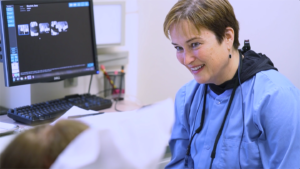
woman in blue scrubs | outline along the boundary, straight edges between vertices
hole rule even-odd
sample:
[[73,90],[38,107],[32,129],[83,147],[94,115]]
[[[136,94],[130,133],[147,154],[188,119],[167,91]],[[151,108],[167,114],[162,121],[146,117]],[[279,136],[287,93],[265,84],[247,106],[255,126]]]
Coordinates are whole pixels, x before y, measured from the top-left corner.
[[195,78],[182,87],[177,93],[175,103],[175,111],[176,119],[169,144],[172,154],[171,162],[165,167],[170,169],[183,168],[205,168],[248,168],[252,169],[263,168],[282,168],[287,169],[300,168],[300,91],[285,77],[277,71],[272,62],[266,55],[250,50],[249,41],[245,41],[245,45],[242,49],[238,50],[240,44],[238,39],[239,33],[239,25],[231,5],[227,0],[179,0],[173,7],[167,15],[164,24],[164,33],[171,41],[175,48],[178,61],[188,69]]

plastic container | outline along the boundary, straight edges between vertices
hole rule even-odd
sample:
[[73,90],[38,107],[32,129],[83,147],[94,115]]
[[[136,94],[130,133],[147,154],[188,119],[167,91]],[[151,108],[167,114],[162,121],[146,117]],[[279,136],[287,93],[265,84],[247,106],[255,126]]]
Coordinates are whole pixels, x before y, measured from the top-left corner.
[[108,79],[109,78],[104,77],[104,97],[107,98],[111,98],[115,100],[122,100],[124,99],[125,87],[125,73],[119,72],[107,72],[111,81],[112,81],[113,85],[111,83]]

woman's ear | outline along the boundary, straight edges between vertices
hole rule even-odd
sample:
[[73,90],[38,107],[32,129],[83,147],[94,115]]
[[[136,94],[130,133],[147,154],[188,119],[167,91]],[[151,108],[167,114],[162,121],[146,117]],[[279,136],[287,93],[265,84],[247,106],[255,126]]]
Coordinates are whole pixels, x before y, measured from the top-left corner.
[[225,36],[224,40],[228,49],[230,50],[232,48],[234,40],[234,32],[233,28],[229,27],[228,26],[225,30],[225,34],[224,38]]

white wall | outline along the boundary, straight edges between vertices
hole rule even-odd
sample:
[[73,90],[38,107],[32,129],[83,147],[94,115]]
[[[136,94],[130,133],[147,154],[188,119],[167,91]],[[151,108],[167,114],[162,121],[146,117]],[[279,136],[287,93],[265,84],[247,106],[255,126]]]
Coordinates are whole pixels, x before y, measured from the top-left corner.
[[275,66],[283,74],[300,90],[300,78],[298,66],[300,65],[300,41],[299,43],[300,35],[300,0],[266,0],[262,1],[256,0],[230,0],[231,3],[235,10],[236,16],[240,23],[240,42],[242,46],[244,39],[250,39],[251,48],[257,52],[266,54],[273,62]]
[[125,79],[125,87],[126,99],[138,102],[140,102],[140,100],[137,96],[137,91],[138,85],[137,81],[138,73],[138,34],[139,30],[138,29],[139,18],[138,11],[137,0],[126,0],[126,12],[125,39],[125,46],[124,48],[129,51],[129,62],[127,66],[126,64]]
[[[240,24],[240,38],[241,48],[245,39],[250,39],[251,48],[257,52],[266,54],[273,62],[280,72],[290,79],[295,86],[300,89],[300,79],[297,67],[300,65],[300,41],[300,0],[230,0]],[[165,37],[163,33],[163,23],[167,13],[178,0],[138,0],[139,15],[138,72],[138,87],[137,95],[145,103],[151,103],[165,98],[170,96],[173,97],[180,86],[189,81],[192,77],[188,71],[181,65],[178,62],[175,55],[175,50],[170,43]]]
[[166,15],[171,8],[178,0],[138,0],[139,16],[139,34],[138,39],[139,43],[138,50],[138,82],[137,95],[145,105],[151,103],[170,97],[174,98],[177,91],[181,86],[193,78],[186,68],[180,65],[176,58],[175,50],[171,44],[171,41],[166,38],[163,32],[163,23]]

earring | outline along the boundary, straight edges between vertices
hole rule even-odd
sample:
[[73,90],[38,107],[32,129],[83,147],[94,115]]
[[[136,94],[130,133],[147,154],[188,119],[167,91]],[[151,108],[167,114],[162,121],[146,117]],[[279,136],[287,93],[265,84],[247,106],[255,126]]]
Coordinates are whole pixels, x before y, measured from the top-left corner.
[[231,58],[231,54],[229,54],[229,58]]

